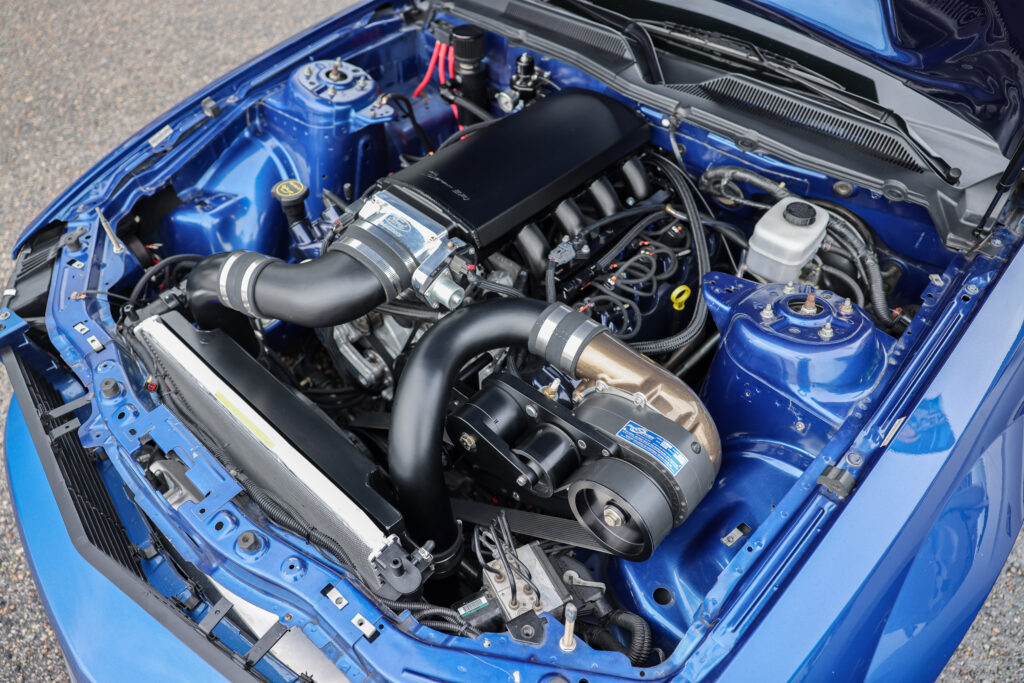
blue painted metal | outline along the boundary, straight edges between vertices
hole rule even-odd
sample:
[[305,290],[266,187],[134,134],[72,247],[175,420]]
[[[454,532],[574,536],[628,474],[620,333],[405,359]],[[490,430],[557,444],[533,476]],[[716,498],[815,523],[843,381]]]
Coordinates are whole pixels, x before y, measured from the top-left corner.
[[934,99],[986,131],[1009,153],[1019,136],[1024,117],[1018,92],[1024,76],[1024,12],[1020,4],[1009,0],[967,0],[955,3],[917,2],[906,0],[872,0],[854,3],[819,2],[815,0],[726,0],[730,4],[760,14],[851,52],[896,75],[912,87]]
[[[1000,571],[1021,526],[1024,383],[1024,330],[1005,321],[1022,319],[1024,308],[1018,293],[1024,280],[1024,260],[1019,253],[990,291],[971,322],[940,354],[928,353],[920,372],[930,378],[923,389],[892,395],[887,427],[872,435],[876,441],[895,430],[895,436],[821,540],[819,546],[780,588],[776,602],[759,618],[732,659],[716,670],[719,660],[694,661],[687,672],[695,677],[715,671],[724,680],[742,680],[753,675],[766,679],[843,677],[882,680],[896,670],[902,679],[932,680],[968,628]],[[708,638],[724,643],[747,615],[726,611]],[[779,634],[785,632],[785,647],[779,647]]]
[[4,449],[10,488],[20,534],[29,564],[42,600],[71,670],[79,680],[123,680],[129,671],[133,680],[222,680],[220,674],[84,559],[73,546],[37,455],[18,401],[14,398],[8,411],[4,436]]
[[[368,69],[385,87],[412,79],[425,63],[428,43],[385,21],[374,24],[365,5],[254,61],[174,110],[75,183],[25,234],[55,219],[86,230],[80,249],[65,248],[55,266],[47,317],[48,335],[71,370],[90,389],[106,376],[117,379],[125,389],[110,400],[95,394],[79,435],[86,446],[103,448],[110,458],[103,475],[132,491],[132,501],[116,499],[133,535],[132,518],[142,511],[186,559],[235,593],[299,628],[355,681],[371,670],[382,676],[494,680],[496,670],[523,681],[548,680],[560,672],[594,680],[692,678],[719,672],[764,673],[754,653],[777,656],[781,636],[788,647],[795,620],[763,628],[777,613],[793,620],[800,609],[816,611],[823,587],[840,584],[813,625],[798,630],[794,652],[778,660],[779,672],[815,674],[834,671],[836,663],[815,649],[825,635],[845,640],[836,655],[854,660],[859,672],[880,676],[918,651],[948,653],[952,636],[992,583],[1020,521],[1020,477],[1006,458],[980,453],[997,437],[1015,448],[1021,438],[1004,430],[1017,415],[993,404],[982,386],[952,409],[947,398],[911,406],[951,348],[963,355],[943,369],[953,378],[974,372],[962,334],[979,298],[964,294],[967,284],[984,291],[995,279],[1003,258],[954,259],[933,242],[923,210],[868,195],[854,196],[849,204],[859,212],[874,212],[889,245],[946,269],[941,283],[928,286],[920,313],[899,341],[868,334],[859,313],[847,325],[829,308],[837,333],[833,343],[817,342],[805,322],[764,334],[753,314],[779,291],[745,284],[740,292],[708,292],[715,321],[728,325],[715,381],[728,384],[731,399],[775,390],[779,410],[753,423],[758,433],[745,433],[727,412],[737,406],[712,406],[727,435],[721,477],[710,495],[645,564],[612,560],[601,568],[617,601],[646,615],[671,656],[664,664],[639,673],[619,654],[594,652],[585,646],[565,655],[552,637],[540,647],[515,643],[502,634],[471,642],[408,623],[398,629],[350,583],[343,571],[300,538],[249,519],[233,501],[240,488],[216,460],[131,373],[134,364],[109,335],[115,323],[103,298],[78,292],[113,288],[137,266],[130,256],[115,255],[90,208],[101,203],[112,222],[171,177],[177,186],[208,193],[205,214],[198,200],[183,210],[176,250],[205,251],[245,246],[280,254],[283,227],[268,204],[243,206],[237,180],[242,168],[259,169],[263,185],[284,176],[328,169],[312,150],[317,130],[335,131],[338,140],[366,121],[320,102],[299,81],[309,60],[339,55]],[[683,125],[688,167],[698,172],[708,164],[738,159],[810,196],[829,196],[832,179],[733,149],[731,143]],[[142,434],[184,458],[190,479],[208,496],[173,510],[149,485],[132,456]],[[860,466],[844,461],[856,477],[874,467],[850,500],[841,502],[815,485],[826,464],[840,462],[851,449],[861,455]],[[1024,360],[1006,351],[1002,365],[996,357],[1010,343],[1005,329],[984,370],[1000,399],[1016,389]],[[897,476],[917,476],[920,462],[926,465],[890,520],[887,499],[899,478],[876,483],[888,467]],[[558,82],[607,90],[587,75],[538,56]],[[994,315],[1019,305],[1008,294],[1022,279],[1019,262],[1011,279],[1000,281]],[[202,124],[197,101],[208,92],[224,103],[225,114]],[[954,631],[919,630],[898,644],[922,609]],[[901,578],[956,576],[934,597]],[[153,565],[146,577],[168,595],[180,594],[182,585]],[[257,554],[240,553],[236,537],[251,529],[265,541]],[[876,584],[872,603],[863,602],[853,583],[862,568]],[[743,521],[755,532],[731,549],[719,539]],[[933,549],[952,533],[967,550],[945,558]],[[376,51],[391,55],[415,39],[414,55],[374,66]],[[351,621],[358,613],[382,630],[371,644]],[[864,552],[847,577],[834,576],[848,565],[816,561]],[[288,109],[298,102],[314,113],[312,125],[288,119]],[[322,595],[326,584],[336,585],[350,603],[341,609]],[[767,367],[755,367],[729,340],[747,343]],[[174,132],[154,150],[144,139],[167,124]],[[72,327],[85,321],[101,347],[99,351]],[[938,452],[959,454],[950,471],[939,468]],[[151,161],[130,183],[119,184],[125,171]],[[901,434],[881,458],[882,441],[895,427]],[[863,625],[887,623],[893,623],[889,639]],[[243,113],[263,111],[258,126],[242,125]],[[666,606],[653,598],[656,586],[673,592]],[[808,395],[820,386],[832,387],[826,401]],[[0,341],[25,345],[20,328]],[[498,44],[506,65],[520,52]],[[334,184],[355,176],[320,174]],[[917,500],[928,508],[910,524]],[[1011,480],[1001,491],[993,485],[1002,473]],[[658,129],[654,140],[666,145],[668,132]],[[786,416],[785,429],[764,431]],[[86,265],[79,270],[66,265],[71,257]],[[803,353],[803,363],[777,362]],[[897,550],[903,564],[885,564]],[[794,405],[807,420],[800,431]],[[965,514],[978,524],[956,526]],[[850,622],[845,608],[861,611]],[[655,123],[662,114],[642,111]]]
[[817,291],[816,314],[805,315],[800,312],[810,292],[816,291],[812,285],[759,284],[722,273],[713,273],[704,278],[703,289],[710,312],[723,337],[705,384],[704,399],[725,442],[735,436],[798,444],[816,453],[859,400],[873,392],[892,367],[887,361],[887,352],[896,341],[877,328],[865,311],[852,303],[847,314],[842,311],[843,298],[829,291]]

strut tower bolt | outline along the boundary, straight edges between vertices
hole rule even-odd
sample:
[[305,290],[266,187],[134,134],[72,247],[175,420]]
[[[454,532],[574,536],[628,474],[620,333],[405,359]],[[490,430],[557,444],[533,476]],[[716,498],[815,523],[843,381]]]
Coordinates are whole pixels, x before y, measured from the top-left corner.
[[333,64],[332,68],[328,75],[329,79],[336,81],[340,80],[341,76],[341,59],[337,58]]
[[261,544],[259,536],[253,532],[247,531],[238,536],[238,548],[244,552],[251,553],[255,552],[260,548]]
[[577,615],[577,610],[576,605],[570,602],[564,607],[564,632],[559,641],[560,648],[565,652],[570,652],[576,649],[576,639],[574,635],[575,623]]
[[762,320],[767,321],[772,321],[775,317],[772,306],[771,304],[766,304],[761,311],[760,316]]
[[793,294],[796,290],[795,284],[791,281],[788,281],[783,290],[784,294]]
[[851,315],[853,312],[853,307],[852,302],[850,298],[846,298],[839,308],[840,315],[847,316]]
[[814,290],[811,290],[808,294],[806,299],[799,312],[802,315],[813,315],[817,313],[816,294]]
[[823,340],[829,340],[834,336],[834,332],[830,322],[826,322],[824,326],[819,329],[818,333],[819,337]]
[[609,503],[604,507],[603,514],[603,520],[606,525],[610,527],[621,527],[625,522],[625,513],[614,504]]

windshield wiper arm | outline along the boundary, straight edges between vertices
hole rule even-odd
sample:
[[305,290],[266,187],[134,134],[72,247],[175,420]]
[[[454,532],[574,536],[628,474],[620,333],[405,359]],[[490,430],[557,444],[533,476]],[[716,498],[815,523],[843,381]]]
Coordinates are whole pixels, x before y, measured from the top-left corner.
[[570,7],[594,21],[618,32],[624,37],[633,49],[633,54],[646,82],[656,84],[664,84],[664,77],[660,62],[653,41],[643,23],[585,0],[560,0],[559,4]]

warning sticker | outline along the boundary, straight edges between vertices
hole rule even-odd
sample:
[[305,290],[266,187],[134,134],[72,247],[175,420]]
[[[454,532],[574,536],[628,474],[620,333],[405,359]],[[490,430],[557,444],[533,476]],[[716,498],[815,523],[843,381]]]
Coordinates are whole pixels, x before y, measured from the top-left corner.
[[672,475],[676,475],[688,461],[681,451],[673,444],[658,434],[630,420],[617,432],[616,436],[639,448],[662,464]]

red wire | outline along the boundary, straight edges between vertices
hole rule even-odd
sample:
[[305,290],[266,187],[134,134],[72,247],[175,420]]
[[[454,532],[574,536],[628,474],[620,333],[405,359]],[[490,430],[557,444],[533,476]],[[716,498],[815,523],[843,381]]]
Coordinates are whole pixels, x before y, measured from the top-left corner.
[[425,75],[413,93],[412,98],[417,98],[430,81],[433,74],[434,67],[438,60],[440,52],[441,43],[435,42],[429,64]]
[[[452,78],[454,74],[454,48],[447,45],[442,45],[441,53],[439,57],[438,72],[441,85],[445,83],[446,79],[444,71],[444,64],[447,57],[448,69],[448,77]],[[457,104],[451,103],[450,105],[459,130],[463,129],[462,125],[458,124],[459,114]]]

